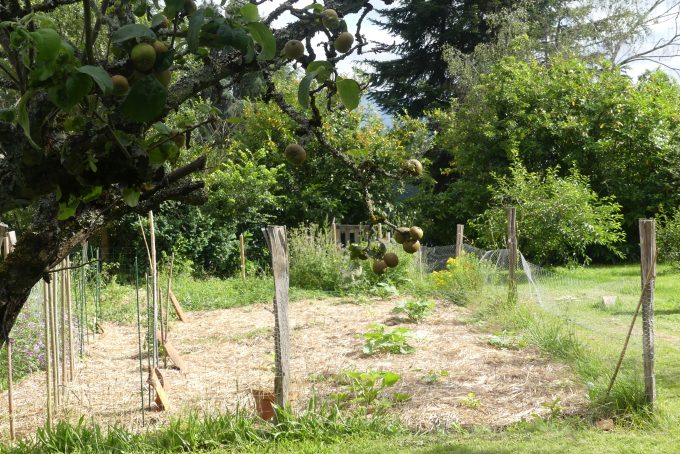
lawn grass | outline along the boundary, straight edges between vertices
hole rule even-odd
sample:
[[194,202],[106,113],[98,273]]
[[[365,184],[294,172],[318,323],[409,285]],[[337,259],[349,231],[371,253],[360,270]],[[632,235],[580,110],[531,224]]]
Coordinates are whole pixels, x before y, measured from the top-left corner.
[[[209,278],[197,279],[187,275],[173,276],[172,287],[174,293],[185,310],[194,311],[225,309],[253,304],[272,302],[274,292],[273,279],[269,277],[248,277],[244,280],[238,277],[224,279],[216,278]],[[136,294],[134,286],[118,284],[115,280],[104,287],[101,294],[102,318],[106,321],[121,323],[133,323],[136,319]],[[335,295],[331,293],[315,290],[308,290],[291,287],[289,295],[291,301],[321,298]],[[141,304],[145,305],[146,291],[146,284],[141,282],[139,292]],[[167,277],[161,276],[159,280],[159,284],[165,296],[167,286]],[[88,308],[91,317],[94,312],[94,305],[90,304]]]

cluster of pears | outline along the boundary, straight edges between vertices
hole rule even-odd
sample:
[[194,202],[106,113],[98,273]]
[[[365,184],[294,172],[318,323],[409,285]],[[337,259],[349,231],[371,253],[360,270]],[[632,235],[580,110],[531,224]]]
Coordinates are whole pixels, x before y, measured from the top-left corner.
[[380,241],[369,251],[369,248],[363,248],[357,244],[352,244],[349,246],[350,258],[362,260],[368,260],[370,256],[373,256],[372,269],[375,274],[384,274],[388,268],[395,268],[399,263],[399,257],[393,252],[387,252],[387,247],[384,242]]
[[[300,59],[304,54],[305,48],[301,40],[293,39],[286,42],[282,51],[282,55],[287,59],[292,60]],[[354,36],[349,32],[343,30],[335,39],[333,43],[335,50],[342,53],[346,53],[350,51],[354,42]],[[334,30],[340,27],[341,22],[338,13],[332,9],[326,9],[320,14],[322,23],[328,30]]]
[[112,76],[113,86],[113,94],[117,96],[125,96],[128,92],[131,85],[147,75],[153,73],[153,75],[163,86],[167,87],[171,80],[171,73],[169,69],[154,71],[157,61],[165,55],[170,50],[164,41],[156,40],[150,43],[148,42],[142,42],[134,45],[129,52],[129,58],[134,69],[131,75],[127,77],[121,74],[116,74]]
[[423,236],[423,231],[420,227],[414,226],[412,227],[400,227],[395,230],[394,234],[394,238],[397,243],[402,245],[404,251],[410,254],[412,254],[420,250],[420,241]]

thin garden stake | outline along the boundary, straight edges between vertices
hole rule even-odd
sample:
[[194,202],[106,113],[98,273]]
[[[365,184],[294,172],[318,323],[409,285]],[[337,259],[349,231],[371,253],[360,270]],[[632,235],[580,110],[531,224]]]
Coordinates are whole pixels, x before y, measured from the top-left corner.
[[52,381],[52,389],[55,409],[58,409],[60,403],[59,400],[59,370],[58,345],[56,321],[56,279],[53,273],[52,275],[52,279],[49,285],[50,289],[49,295],[50,309],[50,320],[51,326],[50,333],[50,337],[52,356],[52,370],[53,374]]
[[158,359],[158,341],[157,337],[158,321],[158,314],[159,310],[158,305],[158,298],[157,271],[156,262],[157,262],[155,242],[155,233],[153,212],[149,210],[150,247],[151,249],[151,262],[152,296],[153,320],[152,326],[154,367],[158,367],[159,364]]
[[[146,313],[147,329],[146,339],[147,359],[147,370],[151,372],[152,364],[151,366],[152,358],[152,348],[151,325],[151,316],[150,295],[149,274],[148,272],[145,273],[146,291],[146,303],[147,309]],[[152,388],[150,385],[148,392],[149,407],[151,406],[152,392]]]
[[66,256],[66,262],[67,270],[65,270],[66,280],[67,311],[67,319],[69,358],[69,380],[73,382],[74,370],[75,366],[73,337],[72,296],[71,292],[72,290],[71,273],[69,269],[70,265],[70,257]]
[[51,363],[50,338],[49,303],[48,299],[49,287],[47,282],[43,280],[43,299],[45,330],[45,346],[46,350],[45,354],[46,368],[47,411],[47,425],[51,427],[52,419],[51,372],[51,368],[50,361]]
[[174,261],[174,251],[171,256],[169,267],[168,286],[167,284],[166,300],[165,323],[165,336],[164,340],[167,340],[169,331],[169,323],[170,301],[170,294],[172,282],[173,269]]
[[7,360],[8,382],[8,409],[9,417],[10,435],[10,439],[13,443],[15,440],[15,420],[14,415],[13,392],[13,374],[12,353],[13,339],[7,339]]
[[96,250],[96,283],[95,306],[95,332],[101,332],[102,315],[101,302],[100,298],[101,294],[100,267],[101,269],[100,255],[100,251],[98,247]]
[[138,341],[139,364],[140,386],[141,411],[142,417],[142,425],[146,424],[145,423],[144,398],[143,370],[142,359],[142,348],[141,323],[139,293],[139,282],[138,261],[136,256],[135,258],[135,281],[136,299],[137,319]]
[[[67,380],[67,352],[66,329],[66,270],[59,271],[60,293],[60,316],[59,320],[60,324],[61,342],[60,348],[62,353],[61,358],[61,377],[62,389],[61,387],[62,397],[65,396],[65,387]],[[61,263],[61,267],[64,268],[66,263],[64,259]]]
[[[643,288],[635,311],[620,355],[616,366],[608,387],[605,397],[609,397],[609,395],[616,379],[626,352],[632,332],[635,323],[644,300],[647,290],[651,283],[653,272],[653,267],[650,267],[645,277]],[[656,261],[656,251],[653,256],[653,261]]]

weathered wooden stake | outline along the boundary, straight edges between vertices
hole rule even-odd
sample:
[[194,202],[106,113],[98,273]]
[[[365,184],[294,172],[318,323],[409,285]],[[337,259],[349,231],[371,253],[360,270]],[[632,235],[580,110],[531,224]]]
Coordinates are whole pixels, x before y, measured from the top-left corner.
[[8,381],[8,409],[9,417],[10,435],[10,439],[13,443],[15,440],[15,420],[14,413],[13,390],[13,374],[12,353],[13,339],[8,339],[7,344],[7,359]]
[[290,379],[290,356],[288,310],[289,268],[286,228],[281,226],[268,226],[264,232],[272,257],[272,266],[275,288],[274,306],[275,318],[275,365],[276,373],[274,385],[277,405],[283,407],[287,405]]
[[508,276],[509,280],[509,284],[508,303],[514,303],[517,299],[517,289],[516,276],[517,258],[518,252],[517,248],[516,227],[516,208],[512,207],[507,207],[507,243],[509,267],[509,272]]
[[[641,258],[641,270],[643,294],[642,307],[642,338],[645,387],[645,399],[648,404],[653,405],[656,399],[656,392],[654,362],[654,305],[656,270],[656,243],[655,220],[651,219],[639,219]],[[650,282],[645,282],[648,275]]]
[[457,224],[456,231],[455,255],[456,258],[460,257],[463,251],[464,233],[464,225],[462,224]]
[[241,233],[239,237],[240,250],[241,268],[241,276],[244,281],[246,277],[246,275],[245,249],[244,236],[242,233]]
[[153,346],[153,366],[158,368],[158,340],[156,334],[158,327],[158,315],[159,310],[157,298],[158,294],[157,271],[156,263],[157,263],[155,240],[155,233],[153,212],[149,211],[148,217],[149,217],[150,240],[151,260],[150,266],[151,270],[152,290],[151,288],[153,317],[152,324]]
[[333,243],[336,245],[337,248],[338,244],[338,240],[336,222],[334,217],[331,224],[332,234]]

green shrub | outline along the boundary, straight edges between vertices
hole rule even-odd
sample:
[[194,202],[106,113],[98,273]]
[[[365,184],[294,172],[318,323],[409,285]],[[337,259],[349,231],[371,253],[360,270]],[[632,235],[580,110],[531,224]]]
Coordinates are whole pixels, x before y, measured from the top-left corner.
[[658,217],[657,228],[657,239],[659,259],[676,265],[680,264],[680,207],[671,215],[663,214]]
[[349,258],[338,249],[329,231],[314,224],[289,230],[290,284],[299,288],[329,291],[338,291],[342,285],[344,272],[349,268]]
[[495,185],[489,188],[492,195],[491,207],[474,220],[473,227],[479,232],[482,243],[491,248],[506,248],[507,206],[517,206],[517,220],[518,242],[520,251],[532,261],[548,264],[556,264],[588,262],[587,249],[592,246],[599,246],[620,257],[619,247],[625,238],[621,226],[623,218],[620,212],[620,205],[611,197],[599,197],[591,188],[587,178],[574,169],[565,177],[558,176],[559,167],[548,169],[544,174],[529,172],[522,164],[516,163],[511,168],[509,177],[497,177]]
[[432,277],[437,291],[448,300],[458,304],[466,304],[469,300],[471,295],[479,290],[485,282],[487,272],[489,272],[485,264],[481,262],[477,256],[473,254],[467,254],[463,252],[459,258],[449,258],[446,270],[433,272]]

